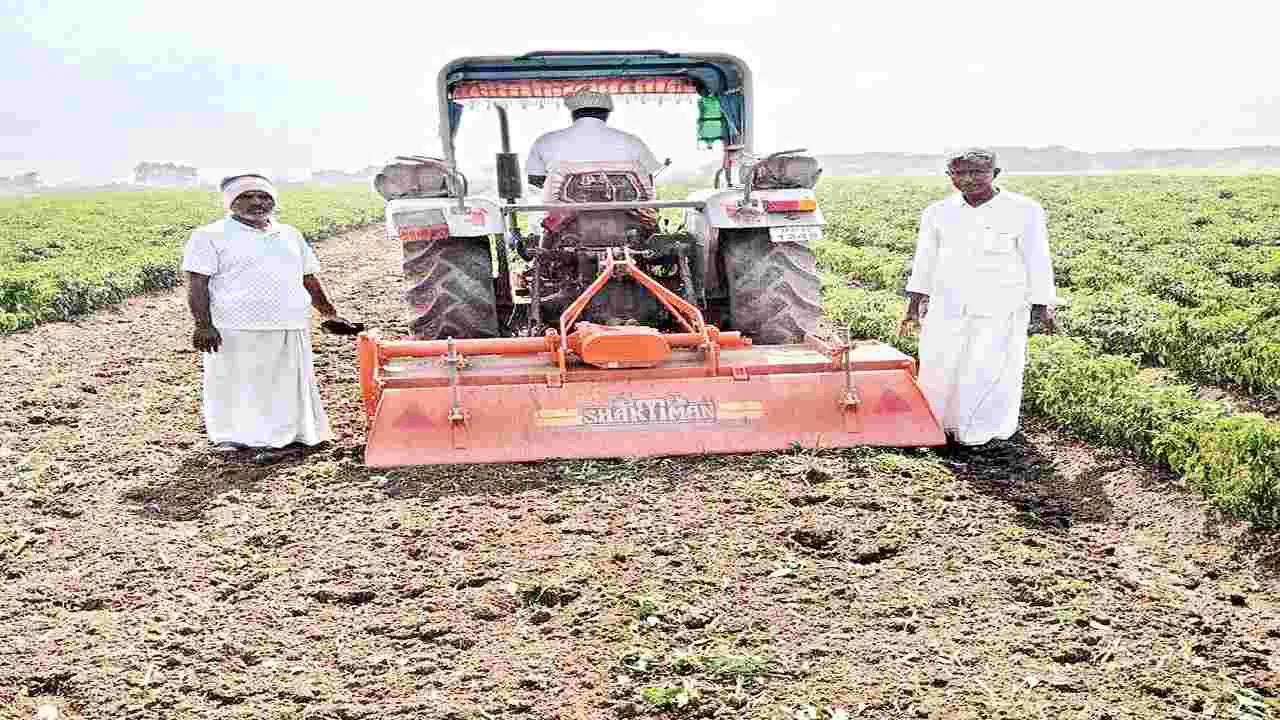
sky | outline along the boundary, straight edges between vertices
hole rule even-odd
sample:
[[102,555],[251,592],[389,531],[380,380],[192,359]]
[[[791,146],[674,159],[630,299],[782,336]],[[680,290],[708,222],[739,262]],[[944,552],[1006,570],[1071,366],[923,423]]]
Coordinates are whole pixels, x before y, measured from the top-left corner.
[[[355,170],[404,154],[439,155],[435,79],[439,68],[455,57],[572,49],[653,49],[733,53],[748,62],[755,76],[756,151],[804,147],[815,153],[898,152],[936,153],[968,145],[1061,145],[1084,151],[1280,144],[1280,78],[1274,53],[1280,4],[1261,0],[1220,0],[1210,3],[1134,0],[832,3],[741,0],[499,2],[426,0],[404,3],[70,1],[0,0],[0,176],[36,171],[48,182],[126,179],[139,161],[194,164],[205,177],[253,169],[284,176],[321,168]],[[694,106],[622,104],[609,123],[639,135],[676,170],[692,171],[717,157],[694,142]],[[498,142],[496,112],[468,114],[457,142],[465,168],[490,162]],[[512,110],[512,142],[521,159],[537,134],[568,124],[567,111],[555,106]]]

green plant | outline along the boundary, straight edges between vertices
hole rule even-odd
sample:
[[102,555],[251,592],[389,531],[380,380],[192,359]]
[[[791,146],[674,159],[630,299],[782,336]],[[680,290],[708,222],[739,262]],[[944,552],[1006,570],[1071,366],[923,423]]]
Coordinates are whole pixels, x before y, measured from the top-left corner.
[[[52,195],[31,198],[0,200],[0,333],[31,327],[42,322],[68,320],[144,292],[172,287],[181,283],[180,263],[182,250],[192,229],[216,220],[224,214],[214,192],[200,190],[159,190],[155,191]],[[290,188],[282,194],[280,221],[296,226],[311,243],[380,220],[384,201],[367,188],[358,186],[338,188]]]
[[669,685],[649,686],[641,688],[640,695],[643,702],[651,708],[657,710],[683,709],[696,704],[701,697],[701,693],[691,679],[686,678],[678,685],[673,686]]
[[[1280,423],[1249,413],[1230,415],[1223,404],[1198,399],[1189,385],[1161,383],[1143,372],[1144,365],[1168,368],[1187,380],[1231,383],[1248,392],[1280,394],[1280,179],[1270,174],[1232,177],[1153,175],[1086,178],[1012,178],[1004,185],[1037,198],[1047,210],[1057,285],[1072,301],[1059,312],[1067,337],[1035,337],[1029,342],[1024,407],[1079,435],[1133,452],[1179,473],[1218,509],[1264,527],[1280,527]],[[911,355],[918,351],[917,338],[896,336],[906,304],[902,291],[921,209],[950,190],[938,179],[833,179],[819,185],[819,197],[828,221],[826,238],[813,247],[824,272],[823,301],[830,324],[859,338],[882,340]]]

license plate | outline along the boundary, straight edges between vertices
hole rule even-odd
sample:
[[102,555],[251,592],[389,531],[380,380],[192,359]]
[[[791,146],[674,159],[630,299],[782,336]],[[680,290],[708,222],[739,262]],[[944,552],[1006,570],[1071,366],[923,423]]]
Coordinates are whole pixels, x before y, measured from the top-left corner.
[[822,226],[778,226],[769,228],[770,238],[773,242],[793,242],[805,244],[822,238],[823,230]]

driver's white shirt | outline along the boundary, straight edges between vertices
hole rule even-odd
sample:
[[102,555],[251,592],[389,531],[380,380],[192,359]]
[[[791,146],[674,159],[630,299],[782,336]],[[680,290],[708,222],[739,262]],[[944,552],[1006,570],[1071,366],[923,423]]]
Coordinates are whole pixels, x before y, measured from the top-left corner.
[[531,148],[525,170],[530,175],[549,175],[549,169],[559,162],[591,162],[606,161],[635,162],[651,175],[663,166],[639,137],[607,126],[605,122],[597,118],[585,117],[575,121],[570,127],[546,133],[537,139]]

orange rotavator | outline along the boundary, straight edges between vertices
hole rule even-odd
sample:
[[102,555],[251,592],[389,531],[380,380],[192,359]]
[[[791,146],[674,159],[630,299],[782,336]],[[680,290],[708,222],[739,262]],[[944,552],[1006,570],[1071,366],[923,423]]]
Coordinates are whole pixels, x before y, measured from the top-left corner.
[[[854,446],[935,446],[946,441],[917,384],[914,360],[879,341],[831,342],[818,338],[819,278],[809,242],[821,237],[824,221],[813,190],[820,172],[812,158],[788,152],[757,159],[751,155],[751,77],[744,63],[729,55],[645,52],[555,52],[455,60],[440,72],[442,158],[402,157],[385,167],[374,184],[386,200],[387,231],[402,242],[413,339],[384,341],[376,332],[362,333],[359,342],[361,388],[369,425],[364,462],[370,466],[533,461],[548,458],[626,457]],[[696,98],[698,138],[723,143],[725,157],[714,186],[675,203],[655,200],[652,178],[628,163],[563,163],[550,169],[540,202],[524,203],[517,156],[509,150],[506,106],[556,98],[586,88],[624,97]],[[499,200],[468,195],[466,178],[456,168],[453,138],[466,105],[496,104],[504,148],[497,156]],[[657,213],[664,208],[683,208],[683,228],[662,227]],[[525,261],[522,271],[508,269],[509,250]],[[517,217],[534,215],[523,234]],[[732,182],[734,164],[740,168],[740,186]]]

